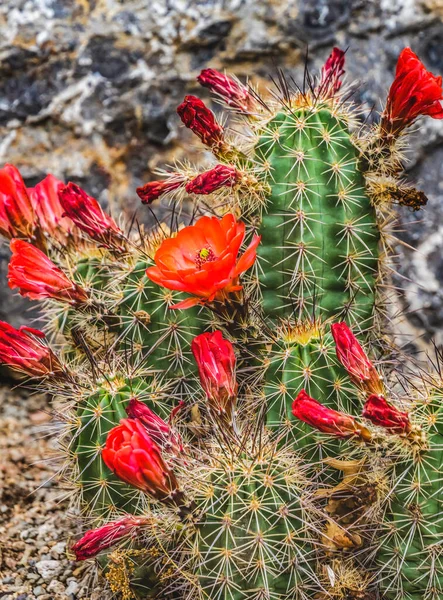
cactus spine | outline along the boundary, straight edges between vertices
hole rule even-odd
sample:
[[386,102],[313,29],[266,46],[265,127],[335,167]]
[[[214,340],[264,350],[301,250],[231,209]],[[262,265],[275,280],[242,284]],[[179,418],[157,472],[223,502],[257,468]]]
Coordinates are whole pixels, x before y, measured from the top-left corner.
[[[72,547],[78,558],[99,557],[111,589],[124,597],[225,600],[345,599],[438,600],[443,595],[441,465],[443,425],[439,371],[422,374],[412,363],[413,376],[395,385],[395,368],[383,367],[379,328],[385,316],[383,278],[391,241],[392,201],[418,208],[425,196],[397,181],[401,170],[399,154],[406,129],[420,113],[442,119],[440,80],[428,73],[409,49],[403,52],[382,120],[368,132],[358,132],[352,112],[340,93],[344,54],[335,48],[317,81],[307,90],[292,89],[284,79],[269,100],[212,69],[202,72],[199,81],[219,94],[249,128],[246,144],[230,136],[198,98],[188,96],[178,110],[183,121],[213,151],[218,163],[200,175],[188,168],[137,190],[144,203],[166,194],[178,199],[185,192],[194,196],[197,214],[207,214],[190,227],[128,236],[77,185],[60,186],[59,201],[76,226],[69,230],[65,256],[39,221],[29,221],[30,208],[21,211],[27,226],[8,228],[0,223],[6,235],[36,241],[73,281],[58,273],[64,287],[49,293],[42,273],[23,279],[33,266],[11,263],[10,282],[35,298],[49,298],[44,307],[54,344],[64,344],[63,362],[31,335],[33,352],[39,352],[40,370],[67,425],[61,441],[66,453],[65,479],[72,484],[87,524],[94,528]],[[344,321],[348,322],[380,363],[378,372]],[[6,360],[0,344],[3,360],[35,376],[21,354]],[[427,83],[428,98],[416,94],[417,80]],[[247,223],[248,248],[240,251],[245,233],[240,218]],[[18,211],[25,198],[22,187],[14,198]]]

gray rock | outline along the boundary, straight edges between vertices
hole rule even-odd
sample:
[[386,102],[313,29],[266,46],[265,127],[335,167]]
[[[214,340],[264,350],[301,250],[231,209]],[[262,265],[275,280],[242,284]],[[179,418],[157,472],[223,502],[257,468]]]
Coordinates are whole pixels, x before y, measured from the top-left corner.
[[50,580],[56,577],[61,571],[63,567],[59,561],[55,560],[39,560],[35,565],[35,567],[42,578],[46,581]]

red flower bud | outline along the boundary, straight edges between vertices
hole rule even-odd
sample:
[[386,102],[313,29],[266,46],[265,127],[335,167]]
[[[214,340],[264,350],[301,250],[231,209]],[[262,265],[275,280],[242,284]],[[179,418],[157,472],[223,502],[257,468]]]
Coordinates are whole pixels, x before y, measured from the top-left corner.
[[119,425],[115,427],[109,432],[105,447],[102,451],[103,460],[110,470],[114,472],[120,479],[161,501],[171,500],[178,493],[178,484],[174,473],[167,465],[163,458],[160,450],[149,434],[147,430],[139,419],[122,419]]
[[136,530],[146,524],[147,519],[143,517],[126,516],[114,522],[110,522],[98,528],[87,531],[85,535],[73,545],[71,549],[75,554],[77,561],[85,560],[95,556],[104,550],[110,547],[123,538],[134,535]]
[[124,235],[113,219],[104,212],[97,200],[90,196],[76,184],[70,182],[59,191],[59,196],[61,204],[64,210],[64,215],[70,217],[77,227],[106,248],[110,248],[121,249],[121,241]]
[[344,322],[331,324],[331,330],[336,346],[336,353],[338,359],[347,371],[352,380],[355,384],[360,385],[367,391],[377,393],[381,392],[383,388],[382,383],[375,368],[372,364],[356,338],[348,326]]
[[339,437],[344,438],[355,436],[360,437],[366,440],[371,438],[368,430],[357,423],[353,417],[344,413],[328,408],[309,396],[304,390],[301,390],[292,405],[292,412],[295,417],[322,432]]
[[32,377],[54,376],[63,372],[63,369],[59,361],[52,351],[45,343],[46,338],[43,332],[23,326],[17,330],[6,322],[0,321],[0,362],[9,366]]
[[130,418],[137,419],[143,424],[152,440],[163,450],[168,451],[177,456],[183,451],[182,441],[179,435],[160,417],[142,402],[133,397],[126,408],[126,412]]
[[174,176],[163,181],[151,181],[136,189],[136,193],[144,204],[150,204],[163,195],[181,187],[185,181],[183,177],[178,176]]
[[72,232],[73,228],[73,222],[68,218],[63,216],[64,211],[62,207],[58,196],[59,192],[66,184],[49,174],[33,188],[28,188],[28,193],[42,229],[48,234],[65,243],[66,235]]
[[424,115],[437,119],[443,119],[443,108],[440,102],[443,98],[441,76],[435,76],[427,70],[420,60],[409,48],[405,48],[400,54],[397,64],[395,78],[389,91],[386,107],[382,117],[381,126],[382,131],[393,135],[397,135],[418,117]]
[[233,167],[220,164],[212,169],[201,174],[187,183],[186,188],[186,192],[202,195],[206,195],[211,193],[222,187],[233,187],[237,183],[241,176],[240,172]]
[[372,394],[367,400],[364,406],[362,416],[370,421],[377,426],[392,430],[392,432],[399,433],[407,432],[411,429],[408,413],[399,411],[397,408],[389,404],[384,397],[380,395]]
[[194,96],[186,96],[182,104],[177,108],[177,112],[185,126],[191,129],[201,140],[206,146],[213,147],[222,144],[224,140],[223,135],[223,128],[218,123],[212,111],[206,107],[202,100]]
[[335,96],[341,88],[342,82],[342,78],[345,72],[344,68],[345,58],[345,52],[335,46],[321,70],[321,79],[316,91],[319,96],[325,98],[331,98]]
[[220,96],[228,106],[232,107],[243,113],[249,113],[253,111],[255,103],[254,99],[251,95],[247,87],[228,76],[214,69],[204,69],[197,78],[198,82],[204,87],[209,89]]
[[203,333],[193,339],[191,346],[198,368],[201,384],[208,398],[210,407],[218,414],[226,414],[230,417],[235,406],[237,391],[237,386],[235,374],[236,358],[232,344],[224,338],[221,331],[216,331],[211,333]]
[[36,216],[24,182],[18,170],[13,166],[8,164],[2,169],[0,169],[0,234],[10,238],[16,237],[23,238],[31,238],[33,234],[35,227]]
[[88,298],[86,291],[66,277],[64,273],[40,250],[25,241],[13,239],[10,244],[12,255],[8,270],[8,282],[11,289],[18,288],[21,295],[33,299],[40,299],[51,298],[65,302],[80,304],[87,302]]

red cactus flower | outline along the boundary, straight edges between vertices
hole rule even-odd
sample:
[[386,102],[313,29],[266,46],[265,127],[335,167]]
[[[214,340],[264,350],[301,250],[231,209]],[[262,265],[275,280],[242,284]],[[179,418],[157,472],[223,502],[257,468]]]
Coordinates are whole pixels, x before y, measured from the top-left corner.
[[63,372],[62,366],[57,358],[45,342],[46,339],[44,333],[38,330],[23,326],[17,330],[6,322],[0,321],[0,362],[9,366],[32,377],[41,377],[58,375]]
[[222,126],[217,122],[215,116],[211,110],[207,108],[203,101],[197,97],[193,96],[186,96],[182,104],[178,105],[177,112],[185,126],[191,129],[200,139],[204,144],[212,148],[222,144],[224,139]]
[[292,405],[292,412],[295,417],[322,432],[342,438],[347,438],[355,436],[365,439],[370,439],[370,434],[367,429],[357,423],[353,417],[329,408],[323,405],[308,395],[305,390],[301,390]]
[[21,295],[33,299],[41,299],[50,298],[75,304],[83,304],[89,299],[86,291],[72,281],[40,250],[25,241],[13,239],[10,244],[12,255],[8,270],[8,282],[11,289],[18,288]]
[[0,234],[8,238],[18,237],[21,238],[32,238],[36,223],[36,216],[24,182],[18,170],[12,165],[7,164],[0,171]]
[[60,190],[65,184],[52,175],[49,174],[33,188],[28,188],[28,193],[42,229],[48,234],[64,242],[67,234],[71,233],[73,229],[73,222],[68,218],[63,216],[64,210],[61,205],[58,194]]
[[380,393],[383,388],[379,375],[356,338],[348,326],[344,322],[331,324],[331,330],[336,346],[336,353],[338,359],[347,371],[353,382],[364,387],[368,392]]
[[345,58],[345,52],[335,46],[332,51],[321,70],[321,77],[320,82],[317,88],[317,94],[324,98],[333,98],[338,92],[342,85],[342,78],[345,72],[344,68]]
[[402,412],[395,407],[389,404],[382,395],[371,394],[365,403],[362,415],[369,420],[375,425],[388,429],[396,433],[402,433],[410,431],[411,425],[408,413]]
[[155,200],[159,198],[163,195],[179,188],[184,184],[185,178],[178,176],[173,176],[163,181],[151,181],[136,189],[136,193],[144,204],[150,204]]
[[183,451],[183,447],[181,439],[178,433],[167,423],[145,404],[133,397],[126,408],[126,412],[130,418],[137,419],[143,424],[152,440],[163,450],[170,452],[174,455],[178,456]]
[[218,189],[222,187],[233,187],[238,182],[242,174],[233,167],[221,164],[214,167],[214,168],[199,175],[186,184],[186,191],[189,193],[204,195],[210,194]]
[[102,457],[106,465],[122,480],[161,501],[170,500],[178,493],[178,484],[174,473],[167,465],[163,458],[160,450],[149,434],[146,428],[139,419],[122,419],[119,425],[115,427],[109,432],[105,447],[102,451]]
[[124,235],[113,219],[104,212],[97,200],[90,196],[76,184],[70,182],[59,191],[59,196],[61,204],[64,210],[64,215],[70,217],[77,227],[106,248],[110,248],[121,249],[121,242]]
[[197,78],[198,82],[204,87],[219,95],[227,105],[234,108],[240,112],[249,113],[254,110],[256,104],[247,87],[230,77],[214,69],[204,69]]
[[232,344],[224,338],[221,331],[217,331],[210,333],[203,333],[194,338],[191,345],[192,351],[198,367],[201,384],[208,398],[211,407],[216,413],[231,416],[237,394],[237,386],[235,374],[236,358]]
[[104,550],[110,547],[123,538],[134,535],[135,531],[146,524],[147,519],[143,517],[126,516],[116,521],[110,522],[98,528],[87,531],[84,536],[73,545],[71,549],[75,554],[77,561],[86,560],[95,556]]
[[227,214],[222,218],[202,216],[195,225],[183,228],[175,237],[164,240],[154,257],[155,266],[148,268],[146,272],[149,279],[169,289],[187,292],[195,296],[172,307],[173,308],[187,308],[196,304],[224,298],[227,293],[241,289],[238,280],[239,275],[250,268],[256,259],[256,249],[260,240],[260,236],[255,236],[245,253],[238,259],[238,255],[245,233],[245,224],[236,220],[233,214]]
[[400,54],[397,64],[395,78],[389,91],[386,107],[382,117],[381,126],[382,131],[395,136],[411,124],[419,116],[426,115],[436,119],[443,119],[443,108],[440,102],[443,98],[441,76],[435,76],[425,68],[423,64],[410,48],[405,48]]

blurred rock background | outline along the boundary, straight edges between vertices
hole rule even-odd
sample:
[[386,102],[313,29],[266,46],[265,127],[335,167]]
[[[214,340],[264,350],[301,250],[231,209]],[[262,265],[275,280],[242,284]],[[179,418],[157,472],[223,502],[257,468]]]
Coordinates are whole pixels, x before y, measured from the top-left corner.
[[[309,69],[317,71],[334,44],[348,49],[347,59],[348,80],[361,80],[355,96],[371,120],[380,108],[392,78],[398,52],[409,44],[432,71],[443,74],[443,0],[11,0],[2,0],[0,7],[0,163],[11,162],[18,166],[31,186],[49,172],[64,180],[74,180],[115,211],[118,206],[144,220],[149,212],[140,206],[134,188],[154,177],[153,170],[178,159],[192,159],[195,151],[202,151],[181,124],[174,110],[186,93],[208,94],[198,88],[195,78],[202,68],[210,66],[269,85],[268,76],[281,67],[296,79],[302,80],[307,46]],[[414,336],[443,341],[443,123],[428,119],[412,141],[409,156],[409,178],[423,187],[431,200],[425,211],[416,215],[402,208],[400,226],[414,220],[419,223],[399,234],[402,239],[420,250],[414,257],[408,249],[399,247],[399,261],[405,295],[398,300],[408,312],[408,329]],[[0,318],[18,324],[26,318],[26,303],[12,296],[4,282],[8,251],[3,245],[1,252]]]

